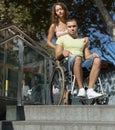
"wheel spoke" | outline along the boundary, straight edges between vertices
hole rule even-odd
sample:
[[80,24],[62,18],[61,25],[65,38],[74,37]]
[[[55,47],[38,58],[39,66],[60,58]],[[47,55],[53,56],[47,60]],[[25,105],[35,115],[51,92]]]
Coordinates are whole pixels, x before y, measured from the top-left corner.
[[64,87],[64,73],[62,68],[61,67],[57,67],[54,72],[53,77],[52,79],[50,89],[51,87],[51,94],[50,92],[51,96],[51,100],[52,104],[57,105],[61,103],[63,97]]

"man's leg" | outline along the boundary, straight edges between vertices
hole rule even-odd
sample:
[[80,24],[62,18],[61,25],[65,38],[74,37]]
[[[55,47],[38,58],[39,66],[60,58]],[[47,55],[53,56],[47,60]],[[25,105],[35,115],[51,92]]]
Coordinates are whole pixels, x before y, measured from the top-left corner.
[[74,62],[73,71],[76,78],[76,79],[79,89],[82,88],[83,88],[83,74],[81,66],[82,60],[82,58],[80,57],[76,57],[75,61]]
[[89,79],[89,83],[87,93],[88,98],[95,98],[103,95],[99,93],[98,93],[93,90],[94,85],[97,80],[100,70],[101,61],[100,58],[95,58],[93,62],[91,71],[90,72]]
[[84,96],[82,97],[86,96],[85,91],[85,89],[83,87],[83,74],[81,65],[82,63],[82,57],[76,57],[74,62],[73,71],[76,78],[77,83],[79,88],[79,91],[78,96]]
[[89,83],[88,88],[93,88],[95,83],[97,80],[100,70],[101,61],[100,58],[95,58],[93,62],[93,64],[90,72],[89,79]]

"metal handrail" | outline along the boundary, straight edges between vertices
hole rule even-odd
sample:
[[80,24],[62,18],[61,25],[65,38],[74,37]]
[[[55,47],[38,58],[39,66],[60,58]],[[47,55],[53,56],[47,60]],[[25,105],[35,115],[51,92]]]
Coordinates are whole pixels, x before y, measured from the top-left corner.
[[41,49],[37,47],[36,49],[36,46],[34,46],[28,41],[19,35],[15,35],[13,36],[12,36],[0,42],[0,46],[11,40],[15,38],[19,38],[23,41],[27,43],[28,45],[29,46],[35,50],[40,52],[39,53],[47,59],[51,59],[52,61],[52,58],[48,56],[41,52]]
[[[22,38],[24,40],[25,39],[25,40],[28,43],[29,42],[29,43],[32,43],[38,50],[44,53],[45,55],[47,55],[50,59],[51,55],[47,52],[47,50],[43,48],[39,43],[36,45],[36,42],[25,33],[17,27],[14,25],[10,25],[11,26],[3,27],[3,28],[0,28],[0,31],[8,30],[8,29],[14,29],[13,31],[15,31],[17,35],[17,32],[20,33],[20,35],[23,35],[23,37],[22,37],[18,35],[18,37]],[[14,33],[12,37],[16,37],[14,36],[15,34]],[[7,40],[4,40],[4,42],[7,41],[8,39]],[[9,38],[9,41],[11,38]],[[2,43],[3,43],[3,40]],[[25,37],[23,38],[23,37]],[[26,40],[26,39],[28,39]],[[1,43],[0,43],[1,44]]]

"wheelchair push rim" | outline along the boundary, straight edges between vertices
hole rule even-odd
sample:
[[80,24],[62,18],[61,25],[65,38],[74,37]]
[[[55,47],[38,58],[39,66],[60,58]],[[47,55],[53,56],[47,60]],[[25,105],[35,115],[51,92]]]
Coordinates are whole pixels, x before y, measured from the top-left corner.
[[65,89],[64,85],[65,87],[64,73],[62,67],[59,66],[55,68],[52,79],[50,85],[50,89],[51,103],[54,105],[60,105],[62,102],[63,97],[64,93],[64,87]]

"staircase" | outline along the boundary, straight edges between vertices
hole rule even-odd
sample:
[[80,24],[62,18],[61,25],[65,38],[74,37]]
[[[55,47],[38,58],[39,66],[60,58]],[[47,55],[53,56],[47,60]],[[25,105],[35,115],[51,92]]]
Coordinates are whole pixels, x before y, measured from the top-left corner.
[[1,129],[0,130],[115,130],[115,106],[108,106],[104,105],[100,106],[99,105],[93,106],[74,105],[70,106],[54,106],[46,105],[48,106],[42,105],[25,105],[24,107],[8,106],[7,105],[6,121],[4,121],[0,122]]

